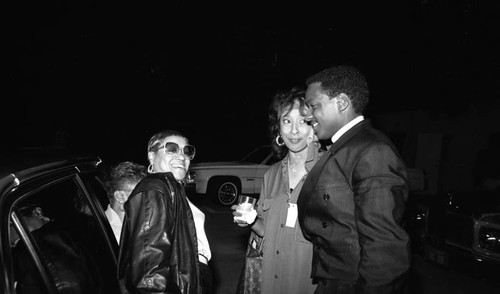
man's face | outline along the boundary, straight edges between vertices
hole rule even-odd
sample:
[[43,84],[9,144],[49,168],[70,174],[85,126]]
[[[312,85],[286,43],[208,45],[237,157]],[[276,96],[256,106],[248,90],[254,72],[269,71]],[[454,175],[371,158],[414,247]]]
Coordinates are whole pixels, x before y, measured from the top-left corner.
[[[129,197],[135,186],[139,183],[135,181],[127,181],[129,182],[124,183],[120,190],[115,191],[115,196],[117,192],[118,193],[120,197],[117,200],[121,200],[120,203],[124,203]],[[116,199],[116,195],[115,198]]]
[[309,85],[306,92],[306,97],[305,101],[309,108],[307,117],[311,124],[319,140],[331,139],[332,137],[342,126],[341,112],[339,111],[338,102],[336,97],[330,97],[322,90],[321,83],[317,82]]

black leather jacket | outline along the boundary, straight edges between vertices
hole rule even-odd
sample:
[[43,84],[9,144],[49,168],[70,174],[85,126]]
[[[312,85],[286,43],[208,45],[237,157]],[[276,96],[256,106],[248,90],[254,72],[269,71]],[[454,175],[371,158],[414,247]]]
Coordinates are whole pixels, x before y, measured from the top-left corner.
[[197,239],[194,221],[183,186],[176,181],[171,172],[150,174],[138,183],[125,204],[126,216],[124,220],[121,237],[118,276],[123,292],[128,293],[200,293]]
[[[90,256],[88,251],[66,231],[58,226],[55,222],[49,222],[39,229],[33,231],[33,236],[38,248],[40,255],[53,279],[58,293],[75,294],[95,293],[96,294],[107,292],[103,290],[102,279],[99,269]],[[17,282],[16,293],[23,294],[28,294],[47,293],[44,283],[40,278],[38,271],[32,259],[28,250],[22,241],[19,241],[15,248],[13,248],[14,260],[14,266]]]

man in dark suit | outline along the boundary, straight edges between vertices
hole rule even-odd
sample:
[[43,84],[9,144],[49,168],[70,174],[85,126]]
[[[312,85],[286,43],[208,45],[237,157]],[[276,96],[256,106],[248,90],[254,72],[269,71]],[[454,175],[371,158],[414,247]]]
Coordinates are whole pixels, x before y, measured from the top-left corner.
[[372,127],[369,121],[364,119],[363,114],[369,98],[368,84],[360,71],[350,66],[337,66],[325,70],[307,79],[306,103],[309,107],[308,118],[319,140],[331,140],[332,144],[309,173],[301,191],[298,202],[299,221],[304,234],[313,244],[312,277],[319,283],[315,293],[403,293],[404,280],[410,264],[409,237],[401,225],[405,205],[408,195],[408,179],[406,167],[392,142],[382,133]]

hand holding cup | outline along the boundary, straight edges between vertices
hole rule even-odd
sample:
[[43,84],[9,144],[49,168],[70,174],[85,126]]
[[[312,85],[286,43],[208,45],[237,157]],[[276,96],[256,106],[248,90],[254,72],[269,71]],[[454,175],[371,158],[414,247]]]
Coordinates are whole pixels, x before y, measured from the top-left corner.
[[247,226],[248,224],[252,224],[255,220],[257,215],[256,211],[254,207],[257,200],[256,198],[244,195],[240,195],[238,199],[238,204],[231,207],[235,211],[233,212],[234,218],[234,222],[241,226]]

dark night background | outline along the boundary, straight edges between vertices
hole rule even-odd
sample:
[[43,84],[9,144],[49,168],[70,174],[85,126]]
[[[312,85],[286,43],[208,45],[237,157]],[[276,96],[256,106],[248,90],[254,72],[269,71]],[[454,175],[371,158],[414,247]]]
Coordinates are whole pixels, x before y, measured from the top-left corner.
[[372,92],[367,116],[377,113],[421,109],[458,116],[471,105],[480,108],[497,100],[500,93],[499,55],[500,1],[382,1],[349,1],[349,5],[328,4],[313,2],[290,4],[237,3],[228,4],[169,1],[151,2],[41,0],[37,1],[14,1],[4,11],[3,79],[6,83],[2,100],[2,149],[36,148],[65,146],[66,150],[97,154],[109,161],[132,160],[146,164],[146,144],[152,133],[171,127],[185,133],[199,151],[195,161],[237,159],[258,145],[267,143],[266,107],[276,90],[302,84],[307,76],[332,65],[349,63],[358,67],[366,73]]

